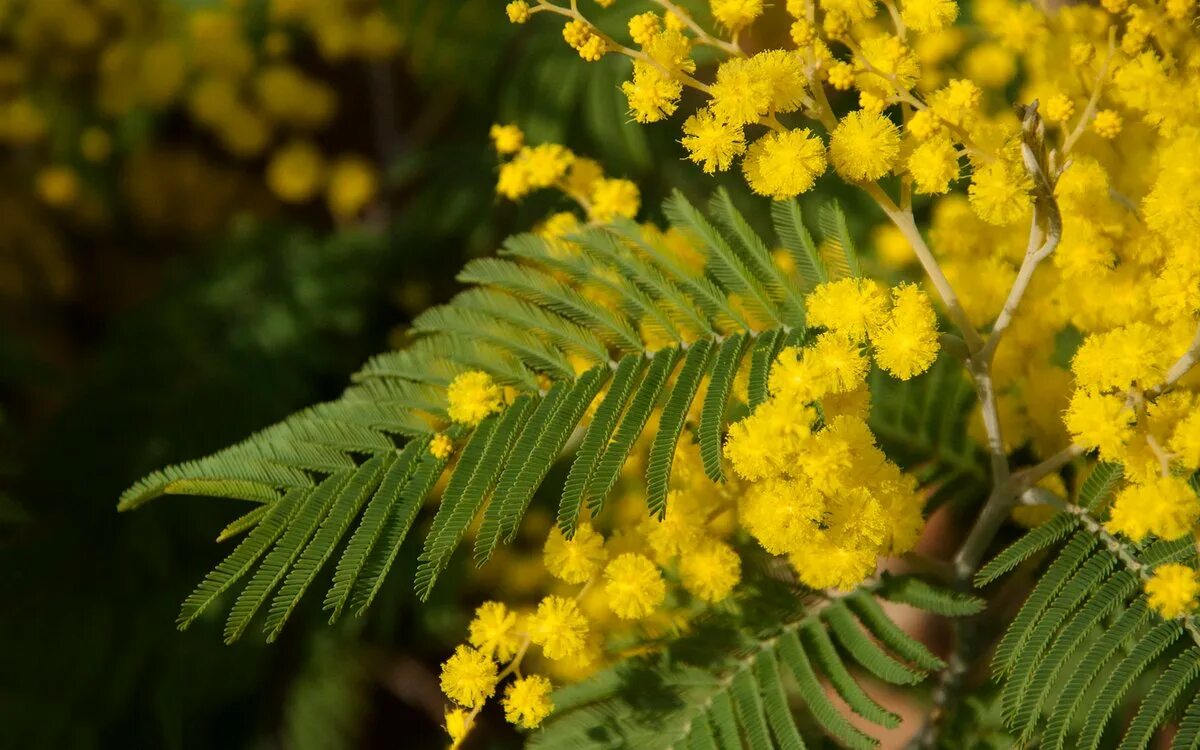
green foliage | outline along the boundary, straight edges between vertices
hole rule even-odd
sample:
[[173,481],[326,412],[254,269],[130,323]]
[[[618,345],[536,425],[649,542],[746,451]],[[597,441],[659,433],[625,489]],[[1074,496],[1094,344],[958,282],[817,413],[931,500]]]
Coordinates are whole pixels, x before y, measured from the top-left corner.
[[[1092,512],[1103,507],[1121,479],[1120,465],[1097,464],[1081,486],[1077,505],[1017,540],[980,571],[976,582],[983,586],[1051,551],[1049,561],[996,649],[992,667],[1002,682],[1000,705],[1005,724],[1024,743],[1047,748],[1096,748],[1118,740],[1122,749],[1147,748],[1181,712],[1193,716],[1200,712],[1200,694],[1195,683],[1200,674],[1200,632],[1192,616],[1166,621],[1150,611],[1141,587],[1152,567],[1167,562],[1195,562],[1196,553],[1189,540],[1157,541],[1137,548],[1106,533]],[[1172,749],[1192,748],[1196,740],[1195,724],[1185,719],[1171,744]],[[1120,717],[1132,715],[1132,722],[1122,731]]]
[[[648,513],[662,516],[676,445],[696,435],[708,474],[721,480],[720,446],[725,426],[737,412],[729,408],[734,375],[748,358],[751,406],[766,398],[768,368],[782,345],[803,340],[803,308],[795,280],[786,277],[724,192],[713,199],[720,229],[677,193],[664,207],[676,228],[692,237],[706,255],[710,275],[696,275],[629,222],[583,231],[567,250],[531,235],[513,237],[498,257],[469,262],[458,278],[474,286],[414,320],[415,338],[408,346],[370,360],[340,399],[309,408],[211,457],[158,470],[123,493],[119,507],[129,510],[162,495],[185,494],[232,498],[256,504],[226,528],[221,538],[246,537],[185,601],[178,623],[185,628],[242,582],[225,626],[226,640],[236,640],[264,610],[267,638],[274,639],[327,567],[335,568],[323,604],[334,620],[349,607],[361,614],[373,601],[431,488],[448,465],[427,450],[434,431],[443,430],[460,445],[441,501],[424,541],[415,578],[417,594],[427,598],[472,524],[479,522],[473,546],[476,564],[485,563],[499,544],[512,541],[536,491],[575,433],[581,437],[560,498],[558,515],[565,533],[571,534],[583,506],[599,514],[656,407],[662,406],[647,466]],[[519,394],[511,407],[468,430],[447,421],[445,388],[457,374],[481,369]],[[778,324],[763,331],[753,330],[729,298],[735,294],[758,316]],[[585,287],[610,293],[617,305],[604,307],[585,293]],[[652,349],[637,332],[643,327],[669,343]],[[592,416],[585,416],[600,390],[612,383]]]
[[691,632],[649,655],[625,661],[586,682],[560,690],[554,698],[559,709],[544,729],[531,736],[531,746],[588,748],[639,747],[801,748],[826,736],[843,747],[872,748],[879,744],[844,715],[824,683],[858,716],[880,727],[897,727],[900,718],[874,701],[852,673],[861,669],[897,686],[921,681],[928,671],[944,664],[881,612],[876,596],[904,598],[904,591],[923,590],[930,602],[955,602],[963,610],[977,610],[982,603],[971,597],[944,591],[916,579],[901,577],[890,580],[874,592],[864,588],[843,597],[831,599],[795,591],[770,579],[760,580],[726,610],[708,614]]

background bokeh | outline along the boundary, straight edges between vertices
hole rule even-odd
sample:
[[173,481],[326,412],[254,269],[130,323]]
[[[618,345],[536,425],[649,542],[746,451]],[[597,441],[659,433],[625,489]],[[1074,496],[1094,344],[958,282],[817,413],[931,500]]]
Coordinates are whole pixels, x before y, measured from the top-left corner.
[[[436,747],[443,743],[437,669],[485,587],[500,585],[485,574],[464,587],[448,580],[425,606],[416,607],[409,584],[414,551],[393,571],[386,591],[368,617],[328,627],[311,601],[273,646],[253,637],[225,647],[215,621],[178,633],[173,624],[179,602],[226,551],[212,540],[235,515],[234,505],[179,497],[127,516],[114,512],[118,492],[149,470],[221,448],[303,406],[335,396],[364,358],[401,340],[406,319],[456,290],[454,275],[465,259],[492,252],[506,235],[529,228],[563,199],[537,195],[515,206],[494,197],[496,162],[486,136],[492,122],[517,122],[532,143],[558,141],[638,183],[648,219],[671,187],[703,198],[717,186],[683,161],[673,127],[647,128],[629,124],[618,83],[629,74],[622,60],[584,66],[553,30],[509,26],[499,0],[0,0],[0,748],[313,748]],[[515,746],[518,738],[492,720],[474,746]]]

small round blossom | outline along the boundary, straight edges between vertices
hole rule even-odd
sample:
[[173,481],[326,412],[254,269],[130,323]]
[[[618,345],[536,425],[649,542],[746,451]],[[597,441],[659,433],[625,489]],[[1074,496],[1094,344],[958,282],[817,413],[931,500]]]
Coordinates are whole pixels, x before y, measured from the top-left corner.
[[516,124],[494,124],[490,127],[489,135],[497,153],[506,155],[518,152],[524,145],[524,134]]
[[716,79],[710,86],[711,108],[714,114],[723,121],[738,125],[754,123],[767,113],[771,105],[771,82],[764,77],[752,59],[734,58],[722,63],[718,69]]
[[1200,518],[1200,500],[1184,479],[1169,476],[1156,478],[1145,484],[1130,485],[1117,495],[1110,512],[1110,519],[1106,525],[1112,531],[1122,533],[1136,541],[1140,541],[1150,534],[1169,541],[1182,537],[1189,533]]
[[954,144],[947,137],[937,137],[925,141],[912,150],[906,165],[913,180],[915,192],[923,194],[940,194],[949,191],[951,183],[959,177],[959,157]]
[[62,166],[52,166],[41,170],[36,179],[35,189],[40,199],[49,206],[56,208],[63,208],[75,202],[80,192],[80,182],[76,173],[68,167]]
[[816,30],[813,23],[804,18],[800,18],[794,21],[790,29],[790,35],[794,43],[799,48],[803,48],[811,44],[816,38]]
[[636,216],[640,203],[639,190],[633,182],[623,179],[601,178],[593,183],[588,213],[591,220],[599,222],[607,222],[619,217],[624,218],[632,218]]
[[850,112],[839,124],[830,139],[830,157],[835,168],[844,178],[857,181],[871,181],[879,179],[889,172],[899,152],[900,140],[899,131],[891,121],[881,115],[860,111]]
[[1118,396],[1093,393],[1079,388],[1073,395],[1064,418],[1067,429],[1075,440],[1088,449],[1098,449],[1103,457],[1120,457],[1123,448],[1132,436],[1132,412],[1125,408],[1124,399]]
[[444,433],[438,433],[431,439],[428,449],[431,454],[436,458],[440,460],[444,460],[450,456],[453,451],[453,442],[449,436]]
[[751,189],[756,193],[781,200],[793,197],[810,189],[818,176],[826,169],[825,150],[821,139],[805,128],[764,135],[752,145],[743,163],[743,170]]
[[714,19],[725,28],[731,31],[736,31],[750,24],[762,13],[764,4],[763,0],[710,0],[711,11]]
[[888,309],[888,301],[884,292],[876,282],[868,279],[846,278],[818,285],[805,299],[809,324],[844,333],[857,340],[865,339],[869,330],[883,323]]
[[661,121],[674,113],[682,91],[682,83],[655,65],[638,60],[634,63],[632,79],[623,83],[621,88],[627,99],[630,112],[636,121],[643,124]]
[[1064,94],[1058,93],[1048,98],[1042,108],[1042,113],[1044,117],[1048,122],[1057,123],[1064,123],[1073,116],[1075,109],[1075,105],[1071,98]]
[[875,349],[875,358],[880,367],[901,380],[907,380],[927,370],[936,359],[939,349],[939,344],[935,313],[927,295],[914,284],[903,284],[892,290],[893,306],[886,322],[871,332],[871,341]]
[[505,696],[502,701],[507,721],[520,727],[530,729],[538,727],[554,708],[550,696],[552,685],[548,679],[540,675],[529,675],[515,680],[506,687]]
[[1033,184],[1022,168],[997,161],[976,168],[968,192],[971,206],[979,217],[988,223],[1000,226],[1011,224],[1022,219],[1028,214],[1031,204],[1029,192]]
[[840,61],[830,66],[827,71],[827,79],[830,85],[836,89],[842,91],[847,91],[853,86],[854,80],[854,75],[853,66],[844,61]]
[[451,420],[471,426],[477,425],[490,414],[500,411],[503,406],[503,397],[501,389],[487,373],[475,370],[459,374],[450,384],[447,391],[448,405],[447,411]]
[[954,0],[905,0],[902,5],[901,17],[905,24],[911,29],[918,32],[930,32],[937,31],[953,23],[958,16],[958,7]]
[[736,552],[728,545],[714,540],[705,540],[680,557],[680,573],[683,585],[691,594],[704,601],[712,603],[722,600],[729,594],[740,579],[740,559]]
[[503,603],[491,601],[482,604],[475,610],[475,616],[469,625],[469,641],[472,646],[502,662],[512,658],[520,646],[521,638],[517,630],[517,615],[509,610]]
[[535,613],[528,617],[527,628],[531,642],[542,647],[544,655],[550,659],[563,659],[576,655],[583,650],[588,629],[588,623],[575,601],[564,597],[551,595],[544,598],[539,604]]
[[583,523],[576,528],[574,536],[568,541],[557,526],[552,528],[543,549],[543,559],[547,569],[552,575],[569,584],[581,584],[592,578],[605,560],[604,537],[595,531],[590,524]]
[[459,645],[454,653],[442,666],[440,682],[442,690],[450,699],[467,708],[474,708],[480,705],[494,692],[498,677],[496,665],[488,656],[468,646]]
[[514,0],[506,5],[506,13],[508,18],[511,23],[522,24],[528,20],[530,15],[530,8],[528,4],[525,0]]
[[607,565],[605,572],[605,593],[609,608],[622,619],[636,619],[648,615],[661,605],[665,597],[665,584],[658,569],[650,559],[636,553],[627,553],[619,556]]
[[1101,137],[1107,139],[1113,139],[1121,132],[1122,126],[1122,119],[1119,113],[1111,109],[1105,109],[1097,112],[1092,124],[1093,130]]
[[906,126],[906,132],[919,140],[925,140],[942,131],[943,124],[931,110],[925,109],[913,113]]
[[1188,614],[1195,609],[1200,588],[1200,581],[1195,570],[1185,565],[1174,563],[1166,563],[1155,568],[1152,576],[1144,585],[1150,606],[1164,618],[1169,619]]
[[661,19],[653,12],[648,11],[632,16],[628,23],[628,30],[631,38],[637,45],[644,45],[653,37],[661,31],[662,27]]
[[701,109],[684,122],[682,144],[687,150],[691,161],[701,165],[704,172],[710,174],[728,169],[735,158],[745,152],[745,140],[742,126],[729,123],[718,118],[708,109]]
[[445,728],[451,739],[451,748],[457,748],[470,731],[473,723],[469,712],[461,708],[455,708],[446,711],[444,720]]

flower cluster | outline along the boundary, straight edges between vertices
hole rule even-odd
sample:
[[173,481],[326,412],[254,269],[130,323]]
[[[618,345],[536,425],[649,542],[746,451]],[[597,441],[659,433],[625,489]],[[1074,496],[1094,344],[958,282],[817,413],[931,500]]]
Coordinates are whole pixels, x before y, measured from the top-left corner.
[[[968,367],[979,391],[976,436],[993,454],[993,467],[1038,458],[1053,470],[1081,454],[1123,464],[1128,483],[1109,510],[1108,530],[1133,539],[1181,539],[1196,530],[1198,499],[1186,478],[1200,463],[1200,421],[1194,417],[1200,298],[1200,213],[1200,99],[1196,3],[1117,0],[1046,7],[1018,0],[982,0],[973,4],[969,29],[956,24],[961,13],[955,0],[787,0],[790,44],[767,50],[745,44],[767,4],[740,0],[710,0],[717,31],[709,31],[675,3],[659,2],[662,12],[633,14],[628,23],[629,46],[610,42],[605,52],[633,59],[632,77],[623,85],[632,120],[650,124],[680,116],[682,152],[708,174],[739,168],[752,191],[778,200],[809,191],[829,171],[868,194],[891,224],[874,232],[879,259],[895,269],[918,261],[963,339]],[[860,288],[850,313],[810,298],[809,318],[823,325],[826,311],[863,319],[828,328],[871,346],[876,364],[901,378],[921,370],[933,347],[927,313],[896,296],[897,323],[872,327],[867,320],[886,299]],[[741,435],[791,430],[785,445],[809,441],[840,424],[827,407],[804,419],[776,420],[777,406],[763,404]],[[539,0],[527,10],[587,22],[577,7]],[[832,527],[816,501],[807,525],[826,535]],[[844,371],[829,380],[842,388],[860,365],[843,351]],[[751,466],[746,440],[738,439],[729,448]],[[684,112],[684,88],[696,91],[700,106]],[[747,474],[769,483],[771,459]],[[913,206],[924,203],[930,219],[920,228]],[[785,481],[814,483],[802,467]],[[1028,105],[1014,110],[1008,91]]]
[[784,348],[769,373],[769,397],[748,417],[731,426],[724,451],[736,472],[751,483],[739,506],[741,523],[770,554],[787,554],[802,582],[814,588],[852,588],[873,573],[879,556],[904,553],[914,546],[923,526],[923,499],[916,491],[915,480],[905,474],[880,451],[866,422],[870,396],[865,382],[870,362],[865,344],[870,340],[877,364],[905,379],[928,369],[938,352],[934,314],[924,293],[909,285],[893,289],[894,305],[874,282],[850,278],[821,285],[807,299],[810,322],[825,328],[809,346]]
[[[526,146],[523,132],[514,124],[492,126],[490,133],[496,153],[508,158],[500,167],[496,190],[499,195],[514,201],[540,189],[552,188],[560,191],[583,208],[589,221],[606,222],[618,218],[635,218],[640,206],[640,194],[636,185],[629,180],[606,177],[600,165],[592,159],[578,156],[559,144],[548,143],[535,146]],[[575,214],[564,212],[551,217],[550,221],[560,226],[573,228],[577,223]]]

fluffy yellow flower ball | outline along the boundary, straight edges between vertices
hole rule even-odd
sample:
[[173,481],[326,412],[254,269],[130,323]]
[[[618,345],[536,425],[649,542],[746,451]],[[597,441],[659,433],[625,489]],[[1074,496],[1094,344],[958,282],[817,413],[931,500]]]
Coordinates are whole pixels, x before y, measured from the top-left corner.
[[557,526],[552,528],[543,549],[543,558],[546,568],[552,575],[569,584],[581,584],[587,582],[598,571],[606,556],[604,548],[604,537],[595,531],[590,524],[585,523],[578,526],[572,539],[568,540]]
[[1200,500],[1187,482],[1180,477],[1168,476],[1156,478],[1145,484],[1130,485],[1117,495],[1110,512],[1110,518],[1106,525],[1113,532],[1122,533],[1136,541],[1140,541],[1150,534],[1169,541],[1183,537],[1192,531],[1200,517]]
[[520,646],[521,638],[517,630],[517,615],[500,602],[490,601],[482,604],[475,610],[475,616],[469,625],[469,643],[483,653],[488,654],[503,662],[512,658]]
[[818,285],[806,298],[809,325],[825,327],[830,330],[843,333],[857,340],[865,340],[868,331],[884,323],[888,310],[888,298],[877,282],[867,279],[846,278]]
[[954,0],[904,0],[901,16],[908,28],[920,32],[932,32],[940,30],[954,22],[958,14],[958,7]]
[[639,208],[640,198],[638,189],[632,181],[622,179],[601,178],[593,182],[588,213],[591,220],[599,222],[607,222],[617,218],[634,218]]
[[938,336],[936,316],[927,295],[914,284],[902,284],[892,290],[893,307],[885,322],[871,332],[870,337],[875,350],[875,359],[881,368],[901,380],[906,380],[926,371],[936,359],[940,346]]
[[710,5],[713,17],[717,22],[730,31],[736,31],[749,25],[762,13],[764,4],[763,0],[710,0]]
[[498,677],[496,665],[488,656],[468,646],[460,645],[442,667],[440,680],[442,691],[453,701],[468,708],[474,708],[480,705],[494,692]]
[[648,557],[634,553],[621,554],[605,568],[605,594],[609,608],[622,619],[637,619],[652,613],[664,600],[666,591],[664,582],[658,569]]
[[535,613],[529,616],[527,623],[527,630],[531,641],[535,644],[541,646],[546,657],[550,659],[563,659],[577,655],[583,650],[588,629],[588,623],[575,601],[564,597],[551,595],[544,598],[540,603]]
[[1196,606],[1197,595],[1200,594],[1200,581],[1195,570],[1185,565],[1174,563],[1168,563],[1159,566],[1155,569],[1151,578],[1144,585],[1150,606],[1163,617],[1169,619],[1190,613]]
[[712,603],[726,598],[740,579],[740,559],[736,552],[727,544],[713,540],[705,540],[683,554],[680,560],[680,573],[683,585],[687,591],[703,601]]
[[717,118],[710,109],[701,109],[684,122],[682,144],[688,150],[690,160],[701,165],[704,172],[710,174],[728,169],[735,158],[745,152],[745,140],[742,126],[733,124]]
[[340,158],[331,166],[326,191],[326,199],[331,214],[338,220],[345,221],[355,218],[374,198],[378,189],[378,181],[374,167],[367,160],[354,156],[346,156]]
[[553,686],[548,679],[540,675],[530,675],[516,679],[507,686],[502,704],[504,708],[506,719],[511,723],[526,729],[537,728],[553,709],[553,704],[549,697]]
[[471,426],[477,425],[489,415],[500,410],[503,406],[502,390],[487,373],[480,371],[469,371],[460,374],[451,382],[447,390],[448,404],[447,412],[451,420]]
[[830,142],[830,158],[837,172],[846,179],[856,181],[871,181],[879,179],[889,172],[899,154],[900,136],[898,128],[888,119],[882,115],[859,110],[846,115],[833,132]]
[[811,188],[816,180],[826,169],[825,150],[821,139],[806,128],[801,128],[782,132],[770,133],[759,138],[751,147],[743,162],[744,174],[751,188],[755,193],[781,200],[797,196]]
[[449,457],[453,451],[453,442],[447,434],[443,433],[438,433],[431,439],[428,450],[436,458],[443,460]]

